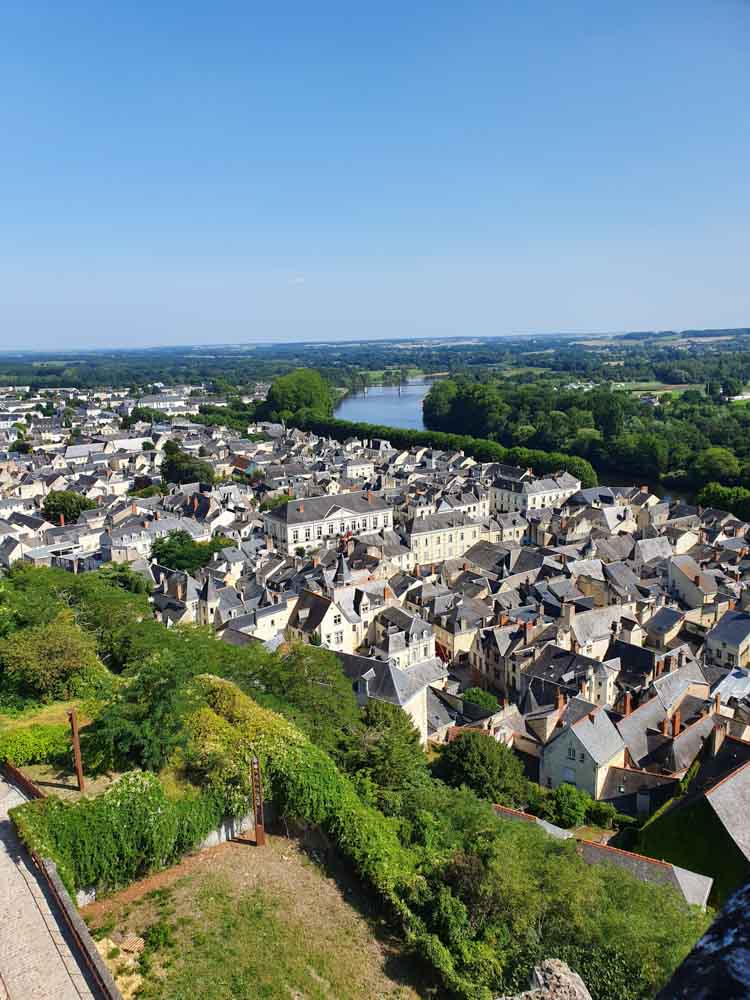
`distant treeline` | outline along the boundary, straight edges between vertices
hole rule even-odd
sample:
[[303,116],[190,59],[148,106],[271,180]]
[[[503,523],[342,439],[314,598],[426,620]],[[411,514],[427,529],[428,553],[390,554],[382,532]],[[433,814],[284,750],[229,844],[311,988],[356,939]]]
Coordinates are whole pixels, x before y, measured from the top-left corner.
[[327,418],[309,417],[301,415],[290,420],[293,425],[343,442],[349,438],[385,439],[397,448],[426,447],[449,451],[462,451],[479,462],[496,462],[533,469],[537,474],[565,470],[579,479],[584,487],[596,486],[598,482],[593,466],[586,459],[560,452],[514,447],[509,448],[492,441],[464,435],[433,431],[422,431]]

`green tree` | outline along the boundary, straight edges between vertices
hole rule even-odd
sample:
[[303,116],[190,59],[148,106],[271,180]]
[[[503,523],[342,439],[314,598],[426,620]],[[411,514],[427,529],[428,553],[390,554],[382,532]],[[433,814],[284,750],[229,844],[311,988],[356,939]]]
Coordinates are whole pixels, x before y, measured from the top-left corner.
[[39,698],[44,701],[91,695],[106,687],[110,675],[97,656],[95,638],[77,625],[72,609],[63,609],[47,623],[14,631],[0,643],[0,664],[2,664],[3,686],[15,688],[23,696]]
[[165,482],[180,484],[192,483],[213,484],[215,476],[212,466],[208,463],[197,458],[192,457],[183,450],[173,441],[168,441],[164,448],[164,459],[161,466],[161,472]]
[[477,732],[465,732],[445,747],[435,766],[435,775],[454,787],[467,786],[478,795],[495,803],[517,808],[525,802],[527,784],[520,761],[509,748],[493,739],[490,735]]
[[362,714],[363,726],[355,732],[345,759],[347,770],[368,777],[378,788],[401,792],[418,780],[426,775],[426,759],[421,743],[419,733],[406,713],[398,707],[382,701],[370,700],[364,708]]
[[703,482],[716,482],[725,483],[735,481],[740,476],[740,464],[734,452],[729,448],[718,446],[712,446],[701,451],[695,459],[693,470],[696,477]]
[[192,574],[208,563],[214,553],[233,544],[231,540],[223,536],[218,536],[207,542],[196,543],[187,531],[175,529],[162,538],[158,538],[152,543],[151,555],[158,563],[171,569],[177,569]]
[[462,692],[461,696],[464,701],[475,704],[489,712],[497,712],[500,706],[497,697],[490,692],[478,687],[472,687]]
[[250,672],[252,680],[248,681],[248,669],[241,666],[237,678],[238,683],[256,698],[264,694],[271,697],[271,704],[298,724],[318,746],[335,755],[359,727],[359,709],[350,682],[343,673],[340,662],[334,653],[328,650],[297,642],[283,657],[268,657],[259,659]]
[[80,494],[67,490],[49,492],[44,500],[43,509],[45,517],[58,524],[62,515],[66,523],[75,523],[83,511],[95,508],[96,504]]
[[270,419],[280,420],[286,415],[292,416],[297,413],[304,410],[315,416],[327,417],[333,413],[333,394],[329,385],[319,372],[311,369],[298,369],[274,380],[269,390],[261,415]]
[[126,681],[101,710],[87,739],[87,748],[91,754],[102,753],[107,766],[133,765],[158,772],[169,760],[175,751],[186,743],[185,719],[200,703],[191,681],[201,667],[191,657],[170,650],[150,655]]
[[592,801],[591,796],[583,790],[579,789],[569,783],[562,783],[555,791],[547,802],[548,817],[550,821],[564,828],[577,827],[584,823]]
[[107,563],[100,571],[101,578],[108,584],[122,589],[130,593],[143,595],[150,594],[152,588],[147,578],[140,573],[136,572],[126,563]]

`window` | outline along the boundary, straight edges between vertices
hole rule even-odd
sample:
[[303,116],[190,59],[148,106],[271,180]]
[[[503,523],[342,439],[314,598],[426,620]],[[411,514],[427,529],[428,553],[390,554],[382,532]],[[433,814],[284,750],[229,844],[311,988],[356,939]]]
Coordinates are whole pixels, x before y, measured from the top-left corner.
[[585,760],[585,756],[583,752],[581,752],[579,756],[579,761],[583,764]]
[[374,515],[372,519],[372,523],[374,529],[378,527],[378,516]]
[[333,618],[333,624],[336,625],[340,625],[341,623],[341,614],[335,614]]
[[331,641],[331,635],[330,633],[325,635],[325,640],[324,640],[327,645],[329,645]]
[[309,541],[311,537],[311,529],[306,527],[305,532],[305,541]]
[[340,631],[335,633],[334,640],[336,644],[341,644],[343,641],[343,633],[344,632]]
[[424,658],[426,658],[428,654],[428,647],[429,646],[425,645],[422,648],[422,654]]
[[574,746],[569,746],[567,753],[568,759],[572,760],[576,760],[576,751]]
[[319,540],[322,536],[322,532],[323,530],[321,525],[316,526],[316,536]]
[[295,542],[299,540],[299,531],[295,529],[293,532],[292,537],[293,541]]

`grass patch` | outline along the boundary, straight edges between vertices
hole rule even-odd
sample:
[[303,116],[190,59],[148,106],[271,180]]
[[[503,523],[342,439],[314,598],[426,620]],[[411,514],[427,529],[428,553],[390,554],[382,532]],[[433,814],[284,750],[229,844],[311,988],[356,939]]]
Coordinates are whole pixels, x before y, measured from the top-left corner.
[[375,1000],[414,1000],[434,993],[420,987],[425,978],[389,939],[380,938],[380,918],[359,906],[368,902],[355,882],[343,883],[329,876],[298,842],[272,836],[264,849],[231,843],[195,856],[168,870],[91,905],[83,914],[102,944],[105,956],[133,935],[143,938],[144,946],[136,961],[123,963],[124,952],[107,963],[126,989],[130,976],[138,975],[138,1000]]
[[182,1000],[189,997],[199,1000],[234,1000],[241,997],[265,999],[300,996],[313,1000],[324,1000],[329,997],[351,998],[362,995],[352,990],[351,970],[341,954],[318,947],[309,939],[302,948],[297,930],[287,919],[278,902],[257,889],[235,897],[225,879],[207,879],[196,895],[196,910],[201,916],[200,922],[179,926],[161,921],[151,926],[145,936],[147,948],[157,961],[162,960],[161,971],[146,979],[141,995],[146,1000]]
[[720,821],[711,808],[705,797],[701,796],[689,805],[670,809],[651,818],[640,831],[637,850],[648,856],[669,861],[679,866],[714,878],[711,900],[712,905],[720,906],[734,890],[750,876],[750,866],[738,848],[733,844]]
[[83,725],[88,721],[82,714],[82,702],[78,699],[73,700],[61,701],[43,705],[34,705],[27,709],[19,712],[10,714],[0,713],[0,730],[7,731],[33,724],[68,724],[68,711],[75,708],[79,717],[79,725]]

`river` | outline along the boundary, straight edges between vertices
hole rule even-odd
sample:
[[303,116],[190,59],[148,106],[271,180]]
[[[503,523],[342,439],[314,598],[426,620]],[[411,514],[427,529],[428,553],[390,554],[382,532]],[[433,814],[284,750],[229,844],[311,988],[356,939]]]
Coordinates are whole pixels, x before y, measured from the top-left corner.
[[424,428],[422,410],[422,402],[434,380],[417,379],[403,385],[400,392],[398,388],[393,386],[376,386],[369,388],[366,394],[360,392],[346,396],[335,410],[335,418],[344,420],[420,430]]

